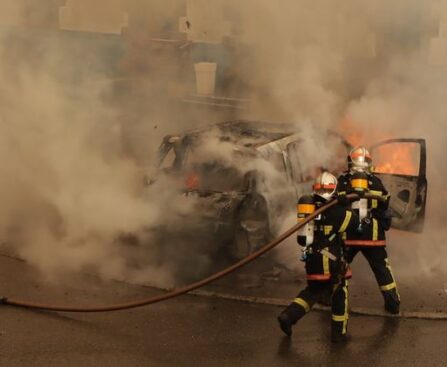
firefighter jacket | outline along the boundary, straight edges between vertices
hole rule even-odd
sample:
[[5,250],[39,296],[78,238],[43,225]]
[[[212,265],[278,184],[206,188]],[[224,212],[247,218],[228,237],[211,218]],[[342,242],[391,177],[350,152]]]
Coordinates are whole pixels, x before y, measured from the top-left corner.
[[[385,188],[381,180],[376,176],[372,174],[367,174],[368,184],[367,193],[382,197],[386,201],[381,201],[374,199],[368,199],[364,198],[359,201],[353,202],[351,208],[358,216],[362,224],[359,228],[347,231],[343,237],[346,246],[386,246],[386,240],[385,231],[389,229],[391,221],[388,211],[390,196],[388,192]],[[352,174],[348,171],[343,173],[338,179],[338,195],[349,194],[355,192],[351,185]]]
[[[353,230],[358,227],[359,223],[357,215],[351,210],[339,205],[335,205],[324,212],[314,220],[314,238],[312,244],[305,248],[305,268],[308,281],[328,281],[337,279],[339,276],[346,277],[350,277],[350,270],[348,270],[344,254],[344,246],[342,238],[342,234],[348,230]],[[316,202],[317,206],[321,206],[321,203]]]

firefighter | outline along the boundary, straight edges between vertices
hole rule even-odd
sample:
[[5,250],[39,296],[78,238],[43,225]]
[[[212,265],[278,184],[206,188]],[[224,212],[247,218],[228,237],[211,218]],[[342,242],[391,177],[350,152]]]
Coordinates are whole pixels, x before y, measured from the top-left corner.
[[[331,332],[333,342],[340,342],[346,339],[348,316],[348,296],[347,263],[344,258],[343,242],[341,236],[345,231],[358,227],[359,223],[357,216],[350,210],[340,205],[335,205],[309,223],[298,232],[297,243],[302,246],[303,254],[302,259],[305,263],[307,282],[307,287],[301,291],[292,303],[279,315],[278,320],[282,331],[290,337],[292,333],[292,326],[308,312],[316,302],[320,302],[325,299],[331,298],[332,308],[332,315]],[[327,172],[322,172],[317,178],[313,186],[313,195],[308,195],[301,197],[297,205],[298,215],[298,221],[302,220],[316,209],[335,197],[337,184],[337,180],[335,176]]]
[[358,201],[352,203],[351,207],[357,214],[361,223],[359,230],[347,231],[344,238],[345,245],[347,249],[347,259],[350,264],[360,251],[367,260],[374,274],[384,299],[384,307],[390,314],[398,314],[400,309],[400,297],[387,254],[385,232],[391,227],[391,217],[389,207],[390,195],[379,178],[373,174],[371,155],[365,147],[360,146],[352,150],[348,156],[348,170],[341,175],[338,180],[338,192],[341,202],[347,205],[345,195],[354,192],[361,196],[366,193],[382,197],[384,201],[362,198]]

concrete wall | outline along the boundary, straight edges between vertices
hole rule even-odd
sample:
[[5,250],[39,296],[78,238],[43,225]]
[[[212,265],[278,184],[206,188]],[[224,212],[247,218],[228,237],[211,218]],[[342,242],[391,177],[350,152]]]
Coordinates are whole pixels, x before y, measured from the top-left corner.
[[67,0],[66,5],[60,8],[59,15],[59,24],[61,29],[107,33],[113,33],[120,34],[122,29],[128,25],[128,18],[125,0]]
[[224,0],[216,0],[212,1],[206,0],[187,0],[187,11],[186,16],[181,21],[180,27],[187,35],[189,40],[195,42],[210,43],[217,44],[222,43],[224,37],[230,34],[230,23],[226,21],[224,14]]
[[59,20],[59,7],[65,4],[66,0],[0,0],[0,25],[17,26],[24,26],[44,28],[57,28]]
[[431,11],[434,24],[435,24],[435,33],[434,37],[430,40],[428,60],[429,64],[436,66],[443,66],[447,65],[447,0],[437,0],[432,2]]

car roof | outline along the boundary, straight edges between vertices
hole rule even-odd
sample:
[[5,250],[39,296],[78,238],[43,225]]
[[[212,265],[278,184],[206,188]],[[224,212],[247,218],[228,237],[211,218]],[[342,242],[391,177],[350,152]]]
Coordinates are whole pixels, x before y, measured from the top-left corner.
[[187,136],[193,138],[198,137],[214,130],[219,130],[221,134],[220,138],[223,140],[227,140],[231,141],[237,145],[248,147],[254,147],[266,144],[273,141],[289,136],[299,131],[296,125],[288,123],[281,123],[261,121],[251,120],[234,120],[215,124],[187,131],[179,135],[182,137]]

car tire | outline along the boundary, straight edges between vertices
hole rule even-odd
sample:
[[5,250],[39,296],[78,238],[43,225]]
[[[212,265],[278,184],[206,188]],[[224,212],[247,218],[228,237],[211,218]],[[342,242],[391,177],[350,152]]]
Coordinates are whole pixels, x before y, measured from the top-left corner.
[[260,194],[251,194],[241,205],[239,209],[239,213],[235,227],[234,239],[232,249],[232,256],[237,259],[241,259],[254,252],[269,242],[271,238],[266,201]]

